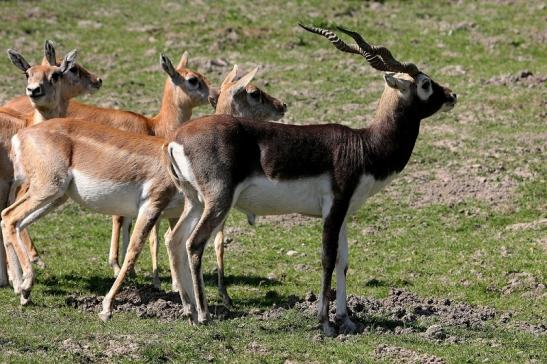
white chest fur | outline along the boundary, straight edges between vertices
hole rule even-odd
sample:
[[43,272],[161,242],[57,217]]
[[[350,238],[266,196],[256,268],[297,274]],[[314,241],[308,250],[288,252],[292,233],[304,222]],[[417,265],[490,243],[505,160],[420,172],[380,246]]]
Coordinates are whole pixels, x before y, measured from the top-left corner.
[[349,214],[354,213],[367,199],[381,190],[392,181],[396,174],[393,174],[382,180],[376,180],[373,175],[365,174],[361,176],[361,177],[358,185],[352,197],[350,204],[349,210]]

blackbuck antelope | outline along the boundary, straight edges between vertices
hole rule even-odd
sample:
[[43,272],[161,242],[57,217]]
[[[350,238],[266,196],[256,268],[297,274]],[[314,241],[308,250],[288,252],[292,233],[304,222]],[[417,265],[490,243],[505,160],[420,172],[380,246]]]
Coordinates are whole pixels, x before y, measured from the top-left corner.
[[[137,218],[130,241],[126,258],[111,289],[105,298],[100,316],[104,321],[111,316],[112,302],[126,275],[133,267],[146,237],[161,215],[170,219],[170,225],[174,226],[181,212],[182,197],[169,176],[165,154],[161,151],[166,141],[158,137],[129,133],[93,122],[67,118],[48,121],[48,126],[40,124],[24,130],[14,136],[12,142],[14,146],[12,153],[16,175],[16,183],[26,182],[29,189],[13,204],[2,212],[3,219],[2,230],[7,245],[11,267],[22,268],[13,270],[11,275],[18,275],[15,291],[21,294],[21,303],[26,304],[29,300],[34,278],[33,268],[18,239],[20,231],[70,198],[83,206],[101,213]],[[191,291],[191,281],[177,283],[185,304],[189,307],[184,292]],[[161,61],[163,69],[171,70],[172,66],[168,58],[162,56]],[[244,78],[244,88],[251,78]]]
[[[170,60],[166,58],[162,63],[162,67],[168,75],[163,90],[163,94],[160,111],[156,116],[149,118],[143,115],[128,111],[98,107],[73,100],[68,104],[67,117],[84,119],[126,131],[146,135],[154,135],[166,138],[182,123],[190,119],[194,107],[207,104],[209,97],[217,98],[217,91],[211,87],[206,77],[187,68],[188,60],[188,53],[184,52],[176,69],[172,65]],[[129,234],[131,219],[113,215],[113,226],[109,257],[109,264],[113,268],[115,277],[119,272],[120,268],[118,256],[120,230],[123,225],[123,243],[122,252],[126,252],[129,239]],[[157,261],[158,253],[158,244],[157,229],[154,228],[150,240],[150,247],[152,258],[152,276],[153,282],[156,287],[160,285]],[[17,99],[15,99],[6,106],[24,108],[25,104]],[[31,261],[39,258],[31,253]]]
[[[76,51],[69,52],[62,61],[57,64],[54,47],[50,41],[46,41],[44,49],[44,59],[41,65],[32,66],[17,52],[13,50],[8,50],[8,54],[13,64],[23,72],[27,78],[26,97],[33,111],[25,114],[24,109],[13,110],[15,104],[11,104],[7,107],[0,108],[0,208],[7,208],[11,189],[12,201],[16,190],[12,188],[13,176],[13,166],[9,156],[11,149],[11,138],[20,130],[48,119],[66,115],[68,100],[81,94],[94,92],[100,88],[102,84],[101,79],[92,74],[81,66],[75,63]],[[31,259],[40,265],[43,265],[26,231],[21,231],[21,238]],[[0,287],[8,284],[8,279],[4,244],[0,244]]]
[[[273,97],[254,85],[249,83],[256,74],[259,68],[256,68],[238,80],[236,80],[238,69],[236,64],[231,72],[227,75],[220,87],[218,99],[209,99],[215,110],[215,115],[229,115],[248,118],[258,122],[265,121],[276,121],[282,118],[287,110],[286,104]],[[224,235],[222,226],[216,236],[214,242],[217,264],[218,286],[219,293],[225,305],[232,306],[232,301],[228,294],[224,281]],[[248,219],[249,223],[254,224],[254,215],[249,214]]]
[[[12,138],[12,158],[14,165],[14,187],[24,183],[28,185],[28,189],[9,207],[3,211],[9,220],[2,222],[4,240],[16,293],[21,293],[21,304],[27,304],[34,277],[34,273],[27,254],[17,238],[25,226],[64,202],[69,196],[84,206],[100,212],[124,216],[135,217],[143,204],[151,203],[155,209],[158,204],[153,198],[164,198],[170,190],[176,192],[167,174],[161,175],[161,149],[164,139],[131,133],[108,127],[101,123],[99,118],[89,121],[81,119],[68,118],[51,120],[45,125],[40,124],[24,129]],[[207,103],[210,94],[208,83],[203,83],[203,78],[187,81],[182,74],[177,72],[168,58],[162,55],[160,60],[162,68],[168,73],[171,83],[169,94],[186,93],[185,83],[192,83],[191,89],[200,95],[201,103]],[[165,131],[176,130],[176,118],[161,126]],[[13,225],[13,217],[25,219],[22,224]],[[138,224],[133,235],[140,237],[142,226]],[[168,104],[168,112],[178,114],[179,110],[172,110],[173,104]],[[120,274],[116,282],[118,288],[125,274]],[[20,211],[33,211],[28,214],[18,215]],[[190,96],[186,95],[188,102],[196,102]],[[150,211],[143,208],[145,215]],[[34,156],[24,154],[30,151]],[[156,161],[149,156],[156,155]],[[32,161],[33,166],[26,170]],[[158,190],[160,195],[153,193]]]
[[348,316],[346,306],[346,273],[348,265],[348,244],[346,234],[346,219],[358,209],[365,200],[390,182],[406,165],[411,155],[418,133],[421,120],[441,110],[448,111],[456,104],[456,95],[446,87],[442,87],[412,64],[398,62],[385,47],[370,46],[359,34],[343,29],[339,29],[355,39],[358,45],[347,45],[330,31],[304,26],[309,31],[325,36],[340,50],[361,55],[375,69],[388,72],[384,75],[386,84],[372,123],[364,129],[353,129],[337,124],[297,126],[274,123],[256,123],[251,120],[226,116],[211,116],[193,120],[179,128],[174,139],[165,149],[171,165],[169,170],[174,182],[184,195],[184,211],[167,240],[175,274],[181,283],[189,279],[185,265],[189,260],[193,292],[185,292],[195,296],[198,323],[207,322],[209,316],[203,281],[201,262],[205,245],[212,235],[221,228],[229,211],[233,207],[247,213],[259,215],[297,213],[324,218],[322,262],[323,271],[319,307],[319,318],[326,335],[335,335],[336,329],[329,323],[327,294],[331,286],[332,275],[336,268],[336,308],[342,331],[353,332],[357,328]]

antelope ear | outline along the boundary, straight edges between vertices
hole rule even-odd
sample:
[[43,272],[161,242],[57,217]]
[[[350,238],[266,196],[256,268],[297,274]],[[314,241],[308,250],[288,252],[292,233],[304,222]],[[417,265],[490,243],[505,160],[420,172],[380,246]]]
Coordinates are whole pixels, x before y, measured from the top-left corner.
[[393,76],[393,74],[385,73],[384,76],[385,81],[388,86],[392,88],[396,89],[402,92],[405,92],[409,90],[411,85],[411,81],[406,80],[397,78],[398,77]]
[[64,73],[68,72],[71,68],[75,66],[76,62],[77,54],[77,50],[75,49],[71,51],[64,57],[64,58],[60,66],[61,72]]
[[7,53],[13,65],[14,65],[18,68],[24,72],[26,72],[30,67],[29,63],[27,62],[21,54],[16,51],[12,49],[8,49]]
[[57,66],[56,53],[53,43],[49,40],[46,40],[45,42],[44,49],[44,58],[48,63],[51,66]]
[[177,68],[186,67],[187,67],[188,61],[188,53],[186,50],[181,57],[181,58],[178,65],[177,64]]
[[223,81],[220,89],[222,90],[225,85],[232,82],[236,78],[238,70],[238,67],[236,63],[233,68],[228,74]]
[[236,94],[240,92],[245,89],[245,88],[252,80],[256,74],[258,70],[258,67],[255,67],[254,69],[239,79],[231,89],[232,94]]
[[178,73],[173,66],[172,62],[171,61],[167,56],[162,53],[160,55],[160,64],[162,68],[169,76],[172,80],[173,80],[177,79],[179,74]]
[[213,108],[215,111],[217,106],[219,95],[215,95],[217,96],[210,96],[209,95],[208,100],[210,104]]

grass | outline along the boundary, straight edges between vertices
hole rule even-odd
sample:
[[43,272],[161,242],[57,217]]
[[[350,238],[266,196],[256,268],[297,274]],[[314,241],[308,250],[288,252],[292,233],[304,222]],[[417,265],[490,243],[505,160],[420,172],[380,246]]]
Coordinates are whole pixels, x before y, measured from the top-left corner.
[[[326,26],[342,25],[358,30],[373,43],[387,44],[400,60],[416,62],[439,83],[449,85],[461,99],[454,111],[425,120],[412,159],[401,177],[362,207],[349,224],[350,249],[349,294],[384,298],[392,287],[404,288],[421,296],[444,298],[513,312],[512,320],[538,324],[547,322],[546,288],[522,286],[505,295],[512,273],[528,273],[539,285],[547,283],[545,225],[536,223],[547,216],[545,82],[493,84],[484,81],[528,69],[540,78],[547,75],[545,39],[546,6],[540,1],[417,1],[413,2],[299,1],[289,3],[224,1],[183,4],[163,2],[68,1],[0,3],[0,48],[15,47],[31,61],[39,60],[44,39],[52,39],[60,50],[80,49],[80,62],[105,80],[102,91],[83,100],[154,115],[158,108],[164,75],[158,67],[158,53],[163,50],[174,59],[188,49],[192,66],[207,74],[217,85],[226,69],[205,72],[205,61],[222,57],[247,69],[256,64],[263,64],[256,82],[289,105],[288,123],[338,122],[358,128],[369,121],[383,85],[380,73],[371,70],[360,58],[337,52],[323,39],[299,30],[298,21]],[[33,295],[34,306],[20,308],[10,289],[0,289],[0,362],[144,361],[149,362],[375,362],[381,359],[399,361],[403,358],[380,358],[374,353],[379,344],[401,347],[442,358],[447,362],[547,362],[547,338],[492,322],[479,331],[449,326],[448,333],[463,338],[463,343],[433,342],[420,335],[369,332],[344,339],[319,339],[316,319],[291,309],[277,319],[263,320],[246,316],[195,328],[182,321],[170,322],[139,318],[133,313],[115,313],[113,320],[105,325],[94,315],[65,306],[65,297],[72,293],[104,295],[113,280],[106,262],[110,230],[109,217],[93,214],[69,204],[32,226],[31,233],[48,267],[39,271]],[[239,311],[266,309],[292,295],[303,297],[306,291],[319,292],[321,222],[307,220],[297,224],[271,224],[260,218],[256,227],[248,227],[244,216],[233,212],[227,225],[235,228],[225,256],[230,292]],[[5,58],[0,63],[0,102],[22,93],[25,80]],[[213,275],[214,253],[208,248],[204,259],[209,303],[218,303]],[[148,284],[150,261],[146,251],[138,262],[136,284]],[[166,255],[162,247],[161,262],[163,288],[170,289]],[[207,114],[211,110],[203,106],[195,115]],[[297,250],[297,256],[286,256],[287,250]],[[305,272],[295,268],[305,264]]]

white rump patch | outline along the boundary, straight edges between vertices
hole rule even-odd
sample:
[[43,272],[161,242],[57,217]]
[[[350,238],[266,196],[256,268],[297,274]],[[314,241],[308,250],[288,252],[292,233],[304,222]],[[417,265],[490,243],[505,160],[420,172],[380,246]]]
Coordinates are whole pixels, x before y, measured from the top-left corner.
[[191,167],[190,161],[186,155],[183,147],[181,144],[174,142],[170,142],[168,145],[168,155],[172,165],[175,176],[179,181],[186,181],[190,183],[195,189],[199,191],[196,180],[195,175]]

